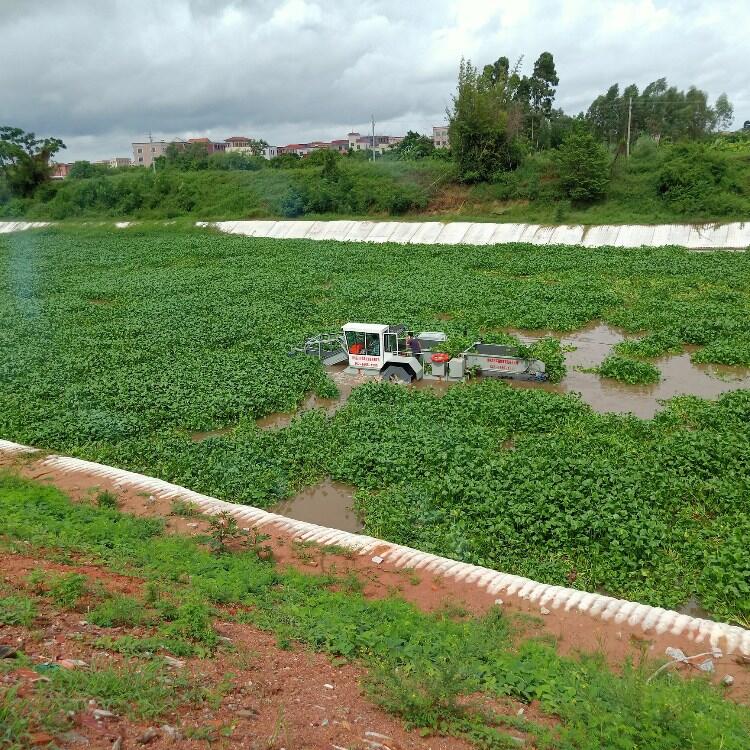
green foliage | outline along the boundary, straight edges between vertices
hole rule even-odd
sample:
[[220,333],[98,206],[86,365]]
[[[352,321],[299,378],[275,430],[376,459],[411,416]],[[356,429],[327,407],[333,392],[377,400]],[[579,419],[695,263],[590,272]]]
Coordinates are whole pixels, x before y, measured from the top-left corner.
[[478,69],[469,62],[462,60],[459,72],[457,92],[454,97],[449,129],[449,138],[452,152],[460,178],[467,183],[486,181],[498,172],[514,168],[521,160],[521,152],[509,129],[509,105],[505,82],[501,80],[496,82],[479,73]]
[[282,153],[270,160],[270,167],[277,169],[294,169],[299,167],[301,163],[301,157],[295,153]]
[[560,382],[565,375],[567,370],[565,363],[565,357],[563,349],[558,339],[551,337],[544,337],[530,346],[524,347],[520,347],[519,352],[522,356],[543,361],[546,366],[545,370],[550,382],[555,383]]
[[705,347],[692,355],[692,361],[698,363],[714,363],[750,367],[750,341],[743,337],[721,338],[708,342]]
[[235,539],[240,536],[240,531],[236,519],[226,511],[222,511],[221,513],[211,516],[209,520],[210,530],[210,536],[209,543],[212,550],[217,554],[221,554],[227,552],[227,542]]
[[188,518],[198,517],[202,515],[200,508],[195,503],[178,498],[173,501],[170,513],[173,515]]
[[297,188],[289,188],[282,199],[279,208],[280,215],[286,218],[294,218],[299,216],[304,213],[305,206],[303,197]]
[[248,171],[258,171],[268,167],[268,161],[261,155],[253,155],[240,152],[216,152],[208,156],[207,168],[211,169],[233,171],[233,170]]
[[738,205],[743,189],[733,164],[727,155],[702,143],[691,143],[675,146],[663,159],[657,175],[657,191],[672,208],[683,215],[701,216],[719,211],[726,210],[726,206]]
[[621,342],[615,346],[615,353],[624,357],[632,357],[653,358],[668,354],[679,353],[682,349],[682,343],[678,335],[669,331],[664,331],[645,336],[636,340],[628,340]]
[[32,624],[36,616],[36,607],[33,601],[26,596],[18,596],[13,595],[0,597],[0,625],[20,625],[28,627]]
[[61,607],[73,609],[78,603],[87,591],[87,579],[85,575],[74,573],[69,573],[53,577],[49,584],[49,594],[54,603]]
[[426,158],[432,156],[435,151],[435,146],[431,137],[409,130],[402,140],[392,148],[389,154],[393,154],[394,157],[403,160],[417,160]]
[[570,133],[561,144],[556,155],[556,162],[563,194],[574,201],[592,201],[600,198],[605,194],[609,180],[609,156],[604,146],[597,142],[591,134],[580,128]]
[[[156,172],[144,169],[108,169],[89,178],[67,180],[43,186],[31,200],[0,202],[0,216],[57,219],[94,216],[117,216],[139,218],[167,218],[195,214],[203,218],[286,216],[334,212],[342,215],[393,214],[424,208],[450,168],[431,160],[407,162],[381,160],[375,165],[339,157],[334,151],[319,151],[302,161],[295,157],[289,169],[258,168],[264,159],[235,153],[215,154],[206,157],[205,167],[183,169],[176,166],[160,167]],[[228,162],[242,158],[247,164],[231,166]]]
[[204,603],[196,599],[180,606],[173,621],[163,627],[161,631],[166,637],[177,641],[182,640],[198,644],[210,650],[214,649],[218,643],[218,636],[211,623],[212,617],[211,609]]
[[102,627],[136,626],[148,621],[148,614],[144,611],[143,604],[139,601],[130,597],[121,595],[116,595],[106,599],[87,615],[87,620],[93,624]]
[[704,137],[717,128],[725,129],[731,119],[731,105],[724,94],[720,95],[714,107],[709,106],[707,94],[693,86],[684,92],[668,84],[665,77],[649,83],[640,93],[635,83],[625,87],[621,95],[618,83],[612,85],[605,94],[596,98],[586,113],[586,120],[597,138],[612,145],[622,143],[627,137],[628,115],[631,114],[630,130],[633,143],[642,133],[658,140],[698,139]]
[[119,509],[120,503],[119,496],[114,492],[107,490],[97,492],[95,499],[96,504],[100,507],[115,510]]
[[95,164],[85,160],[74,162],[71,166],[68,175],[68,179],[85,179],[100,176],[107,176],[110,170],[109,165]]
[[183,701],[190,688],[187,678],[167,671],[158,663],[139,665],[139,669],[133,669],[128,665],[116,666],[101,662],[86,670],[59,670],[50,674],[51,683],[43,684],[40,692],[44,695],[66,696],[65,703],[74,710],[81,711],[92,698],[100,706],[115,713],[142,720],[148,720],[173,709]]
[[20,197],[30,197],[38,187],[49,180],[51,174],[50,159],[61,149],[67,148],[63,142],[56,138],[37,139],[34,133],[26,133],[22,129],[3,125],[0,129],[0,175],[12,195]]
[[651,363],[643,362],[618,355],[609,355],[595,370],[602,376],[631,384],[650,384],[659,382],[661,378],[659,369]]

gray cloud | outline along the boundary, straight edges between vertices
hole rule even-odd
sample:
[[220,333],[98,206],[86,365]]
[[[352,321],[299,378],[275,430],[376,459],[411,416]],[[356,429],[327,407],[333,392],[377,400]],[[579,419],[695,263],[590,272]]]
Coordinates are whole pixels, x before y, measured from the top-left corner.
[[735,105],[737,122],[750,118],[744,56],[750,8],[743,0],[704,3],[693,0],[539,0],[522,3],[511,0],[360,0],[357,4],[340,0],[232,0],[0,0],[0,120],[43,134],[60,135],[68,144],[67,159],[129,155],[129,144],[152,130],[156,137],[248,134],[276,143],[340,136],[352,127],[364,130],[373,112],[380,131],[427,130],[442,119],[453,91],[458,63],[462,54],[481,65],[504,54],[513,59],[524,53],[527,70],[542,50],[553,51],[561,80],[557,103],[571,113],[582,110],[613,82],[645,84],[663,75],[681,88],[696,83],[714,98],[725,90]]

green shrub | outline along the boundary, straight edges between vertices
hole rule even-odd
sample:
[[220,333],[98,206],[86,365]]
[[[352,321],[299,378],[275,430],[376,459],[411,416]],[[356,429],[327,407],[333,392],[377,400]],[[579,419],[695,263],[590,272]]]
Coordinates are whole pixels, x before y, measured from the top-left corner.
[[98,507],[107,509],[116,510],[120,508],[120,500],[117,494],[108,490],[104,490],[97,493],[95,500]]
[[28,627],[32,624],[36,616],[36,606],[32,600],[27,597],[14,595],[6,597],[0,597],[0,624],[5,625],[20,625]]
[[81,598],[86,594],[88,587],[88,580],[85,575],[74,573],[69,573],[52,578],[49,585],[49,594],[55,604],[61,607],[71,609],[75,608]]
[[144,609],[143,603],[133,598],[121,595],[117,595],[107,599],[90,612],[86,618],[96,626],[105,627],[133,626],[142,624],[150,619]]
[[687,143],[672,147],[664,156],[657,174],[656,188],[659,195],[675,210],[684,215],[692,215],[697,217],[730,211],[739,204],[738,197],[743,191],[734,164],[727,155],[702,143]]
[[559,175],[560,185],[563,195],[573,201],[586,202],[600,199],[606,192],[610,177],[609,170],[609,156],[606,150],[588,131],[578,129],[573,131],[564,139],[555,156],[555,161]]

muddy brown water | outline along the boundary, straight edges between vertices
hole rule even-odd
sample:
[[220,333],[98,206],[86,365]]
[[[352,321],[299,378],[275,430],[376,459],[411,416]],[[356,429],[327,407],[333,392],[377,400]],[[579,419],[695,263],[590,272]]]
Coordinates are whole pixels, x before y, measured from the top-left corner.
[[201,442],[207,439],[215,437],[221,437],[232,433],[235,429],[234,425],[222,428],[203,432],[199,431],[190,433],[190,439],[194,442]]
[[364,526],[353,509],[353,495],[355,488],[340,482],[336,482],[328,478],[317,484],[305,489],[292,499],[281,502],[271,509],[271,511],[295,520],[312,523],[353,533],[360,533]]
[[[516,381],[512,385],[523,388],[537,388],[559,393],[577,393],[597,412],[631,413],[642,418],[650,418],[663,407],[661,401],[683,394],[696,395],[705,398],[715,398],[729,391],[750,387],[750,368],[696,364],[690,361],[690,356],[699,347],[685,347],[683,353],[661,357],[653,361],[660,371],[662,378],[659,383],[651,385],[630,385],[577,369],[596,367],[609,355],[616,344],[629,338],[639,338],[598,321],[574,333],[560,337],[561,343],[576,348],[564,355],[568,371],[566,377],[558,384]],[[507,332],[517,336],[527,344],[547,335],[557,335],[550,331],[531,331],[508,328]]]

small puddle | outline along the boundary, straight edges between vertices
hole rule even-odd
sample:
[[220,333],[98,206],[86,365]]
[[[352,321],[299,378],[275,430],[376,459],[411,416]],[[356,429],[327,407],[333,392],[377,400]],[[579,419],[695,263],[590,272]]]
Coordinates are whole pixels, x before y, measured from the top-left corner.
[[352,508],[354,488],[348,485],[327,478],[318,484],[305,489],[295,497],[277,504],[270,511],[295,520],[312,523],[348,532],[357,533],[362,531],[363,525]]
[[262,429],[279,429],[287,426],[297,417],[307,411],[318,408],[323,408],[328,415],[332,415],[345,404],[354,388],[358,385],[371,379],[365,376],[353,375],[345,372],[346,362],[328,369],[328,375],[335,382],[339,392],[339,397],[335,399],[329,399],[321,398],[313,393],[308,394],[300,407],[293,411],[272,413],[256,420],[256,425]]
[[691,596],[686,603],[677,608],[677,612],[693,617],[704,619],[713,620],[714,618],[708,611],[703,608],[695,596]]
[[[724,393],[742,388],[750,388],[750,368],[697,364],[691,363],[690,356],[698,347],[685,347],[683,353],[661,357],[651,361],[659,368],[662,378],[659,383],[651,385],[631,385],[575,369],[579,367],[596,367],[609,355],[616,344],[630,338],[640,338],[597,321],[575,333],[560,337],[561,344],[575,346],[576,350],[566,353],[565,359],[568,370],[566,377],[558,384],[510,381],[514,387],[537,388],[559,393],[580,393],[583,400],[598,412],[632,413],[640,418],[650,418],[663,407],[659,402],[677,395],[689,394],[711,399]],[[530,331],[509,328],[507,332],[517,336],[524,342],[531,343],[546,335],[556,335],[550,331]]]
[[192,442],[201,442],[210,438],[223,436],[232,433],[236,427],[231,426],[220,429],[202,432],[193,432],[189,435]]

